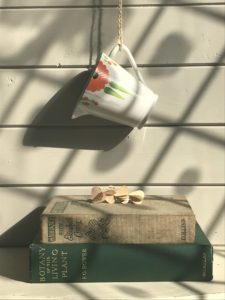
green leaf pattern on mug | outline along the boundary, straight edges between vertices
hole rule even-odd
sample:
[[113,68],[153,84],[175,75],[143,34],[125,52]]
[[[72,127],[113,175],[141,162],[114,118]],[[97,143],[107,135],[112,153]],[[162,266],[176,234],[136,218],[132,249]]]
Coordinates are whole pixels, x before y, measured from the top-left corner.
[[131,93],[123,87],[116,83],[112,81],[110,81],[109,84],[110,86],[104,88],[104,91],[105,93],[123,100],[125,98],[118,92],[126,93],[124,94],[132,95],[132,93]]
[[109,84],[111,87],[120,91],[129,95],[132,95],[130,92],[123,87],[116,83],[112,81],[110,81]]
[[118,93],[113,89],[109,87],[105,87],[104,90],[105,93],[118,98],[123,100],[124,98]]

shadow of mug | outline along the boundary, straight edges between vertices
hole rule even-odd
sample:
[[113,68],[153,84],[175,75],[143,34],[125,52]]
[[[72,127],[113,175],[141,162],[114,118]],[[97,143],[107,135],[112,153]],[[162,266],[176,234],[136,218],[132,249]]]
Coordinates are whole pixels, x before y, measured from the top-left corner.
[[83,116],[77,119],[72,119],[72,114],[78,102],[90,75],[91,69],[80,73],[68,82],[52,97],[44,108],[39,112],[26,132],[23,139],[23,146],[46,147],[78,149],[109,150],[113,148],[117,145],[131,132],[132,128],[127,126],[122,126],[116,123],[92,116],[89,115]]

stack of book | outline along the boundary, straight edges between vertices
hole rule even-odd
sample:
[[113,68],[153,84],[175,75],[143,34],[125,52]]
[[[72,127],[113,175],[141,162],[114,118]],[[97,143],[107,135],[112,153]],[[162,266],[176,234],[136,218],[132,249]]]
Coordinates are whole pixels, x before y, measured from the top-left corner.
[[136,205],[129,203],[125,205],[121,204],[92,203],[85,196],[55,196],[48,204],[41,217],[41,238],[30,245],[30,261],[31,281],[43,283],[48,282],[135,282],[158,281],[210,281],[212,277],[213,248],[196,221],[195,216],[185,196],[146,196],[142,205]]

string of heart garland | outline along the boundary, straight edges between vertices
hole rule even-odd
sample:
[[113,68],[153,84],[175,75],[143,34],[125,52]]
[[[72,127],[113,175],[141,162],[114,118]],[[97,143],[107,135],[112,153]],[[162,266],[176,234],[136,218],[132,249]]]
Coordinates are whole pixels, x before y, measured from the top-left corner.
[[92,188],[91,195],[91,199],[93,203],[100,203],[105,202],[109,204],[119,203],[124,204],[130,203],[137,204],[142,204],[142,203],[144,199],[144,192],[140,190],[132,191],[134,192],[129,192],[129,190],[127,186],[122,186],[118,188],[116,188],[113,186],[109,186],[104,190],[97,186],[96,186]]
[[[92,188],[91,195],[91,201],[94,203],[100,203],[105,202],[109,204],[119,203],[124,204],[126,204],[130,202],[136,204],[142,204],[142,203],[144,199],[144,192],[140,190],[132,191],[134,192],[129,192],[129,190],[127,186],[122,186],[118,188],[116,188],[113,186],[109,186],[104,190],[97,186],[96,186]],[[118,22],[117,20],[118,34],[117,43],[119,47],[120,51],[122,49],[123,41],[123,24],[122,9],[123,5],[122,0],[118,0]]]

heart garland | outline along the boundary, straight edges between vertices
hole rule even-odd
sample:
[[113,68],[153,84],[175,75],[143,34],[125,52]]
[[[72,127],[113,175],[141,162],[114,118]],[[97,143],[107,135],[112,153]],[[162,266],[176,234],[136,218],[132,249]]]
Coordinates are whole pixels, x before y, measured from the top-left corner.
[[144,192],[140,190],[132,191],[134,192],[129,192],[129,190],[127,186],[122,186],[118,188],[116,188],[113,186],[109,186],[104,190],[97,186],[96,186],[92,188],[91,195],[91,199],[93,203],[100,203],[105,202],[109,204],[119,203],[124,204],[126,204],[130,202],[134,204],[142,204],[142,203],[144,199]]

